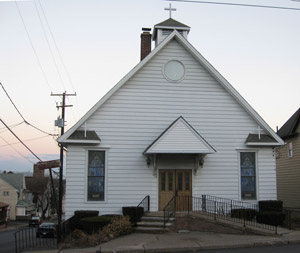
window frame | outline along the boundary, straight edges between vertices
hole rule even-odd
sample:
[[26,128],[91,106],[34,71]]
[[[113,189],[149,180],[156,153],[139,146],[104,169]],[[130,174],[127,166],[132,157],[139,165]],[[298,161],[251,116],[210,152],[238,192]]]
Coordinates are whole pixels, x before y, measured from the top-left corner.
[[[244,150],[238,150],[238,166],[239,184],[239,199],[242,201],[253,202],[257,202],[259,199],[259,188],[258,184],[259,180],[258,169],[258,150],[254,149],[246,149]],[[252,199],[243,198],[242,195],[242,184],[241,165],[241,153],[254,153],[255,161],[255,200],[254,198]]]
[[[107,201],[107,178],[108,156],[108,149],[106,148],[87,148],[85,152],[86,153],[85,172],[85,203],[106,203]],[[104,195],[103,200],[89,200],[88,197],[88,182],[89,174],[88,176],[89,158],[89,151],[98,151],[106,153],[104,155],[105,162],[104,167]]]

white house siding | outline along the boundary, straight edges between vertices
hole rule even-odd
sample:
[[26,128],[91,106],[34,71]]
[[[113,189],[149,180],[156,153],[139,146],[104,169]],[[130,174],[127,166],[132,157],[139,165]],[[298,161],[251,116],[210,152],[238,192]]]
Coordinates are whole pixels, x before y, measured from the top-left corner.
[[[100,213],[120,213],[122,206],[136,205],[147,195],[151,195],[151,210],[158,210],[158,178],[153,175],[153,167],[147,168],[146,158],[142,153],[172,122],[180,116],[184,117],[193,127],[217,152],[206,156],[204,161],[204,165],[193,178],[193,195],[208,194],[233,199],[240,200],[238,150],[247,148],[244,143],[249,133],[256,133],[257,124],[245,111],[221,86],[180,44],[173,40],[154,57],[136,74],[104,103],[87,121],[87,130],[95,130],[102,140],[98,148],[108,148],[107,175],[107,189],[105,202],[89,203],[85,201],[86,175],[86,156],[85,149],[81,147],[69,146],[67,157],[67,189],[66,211],[67,217],[72,215],[75,210],[80,209],[100,210]],[[258,149],[259,177],[259,199],[276,199],[275,176],[275,163],[271,148]],[[162,71],[165,62],[171,59],[178,59],[184,63],[186,70],[186,76],[182,82],[168,82],[164,77]],[[184,168],[192,167],[192,162]],[[83,124],[81,130],[85,129]]]

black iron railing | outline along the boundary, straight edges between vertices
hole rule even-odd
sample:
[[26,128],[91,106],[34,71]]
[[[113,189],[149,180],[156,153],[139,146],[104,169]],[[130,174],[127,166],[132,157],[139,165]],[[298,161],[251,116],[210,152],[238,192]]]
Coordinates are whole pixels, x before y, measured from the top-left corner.
[[174,196],[168,203],[163,210],[164,225],[164,229],[166,227],[166,223],[171,219],[169,218],[175,217],[176,213],[176,196]]
[[75,216],[73,216],[68,219],[64,221],[61,223],[61,227],[58,234],[58,243],[62,242],[65,238],[75,230],[76,226],[76,225],[78,221]]
[[283,208],[283,213],[285,214],[285,218],[283,222],[282,226],[291,230],[292,229],[299,229],[300,227],[300,213],[299,209],[297,210],[289,208]]
[[214,217],[214,219],[222,219],[234,222],[243,224],[245,226],[247,225],[277,232],[276,231],[276,226],[260,223],[256,221],[256,215],[259,210],[258,205],[254,203],[251,203],[233,200],[222,198],[206,195],[202,195],[201,198],[195,197],[187,197],[191,199],[193,208],[193,212],[198,212],[210,216]]
[[14,234],[15,238],[15,247],[16,253],[23,252],[21,251],[27,250],[48,249],[56,249],[58,244],[57,243],[57,238],[42,238],[37,236],[37,228],[33,227],[27,227],[29,228],[25,228],[21,229]]
[[143,207],[144,209],[144,213],[146,213],[150,211],[150,197],[148,194],[138,205],[137,207]]
[[197,213],[213,217],[215,219],[221,219],[243,224],[245,226],[251,226],[277,232],[277,226],[266,224],[260,223],[256,220],[256,216],[259,211],[258,204],[240,201],[233,200],[207,195],[200,195],[200,197],[186,196],[175,196],[171,199],[163,210],[164,214],[164,226],[168,222],[170,218],[175,216],[176,211],[182,211],[190,213]]

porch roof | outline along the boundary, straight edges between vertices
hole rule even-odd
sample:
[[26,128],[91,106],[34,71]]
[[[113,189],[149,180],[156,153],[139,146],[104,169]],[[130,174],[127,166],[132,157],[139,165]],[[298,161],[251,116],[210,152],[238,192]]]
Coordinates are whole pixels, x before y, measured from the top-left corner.
[[144,152],[144,154],[156,154],[160,153],[171,154],[208,154],[217,152],[181,115],[179,118],[174,121],[171,125],[162,132],[160,136],[149,145]]

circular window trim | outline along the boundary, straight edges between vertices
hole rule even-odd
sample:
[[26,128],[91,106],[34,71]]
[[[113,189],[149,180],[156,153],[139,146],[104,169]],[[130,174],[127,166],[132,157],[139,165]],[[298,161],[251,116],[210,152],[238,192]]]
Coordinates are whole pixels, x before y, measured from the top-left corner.
[[[184,64],[182,63],[184,62],[182,62],[177,59],[171,59],[169,60],[163,65],[162,70],[164,76],[167,81],[172,82],[180,82],[185,78],[186,72],[186,68]],[[183,68],[183,74],[180,78],[175,80],[169,77],[165,70],[167,65],[171,62],[178,62]]]

